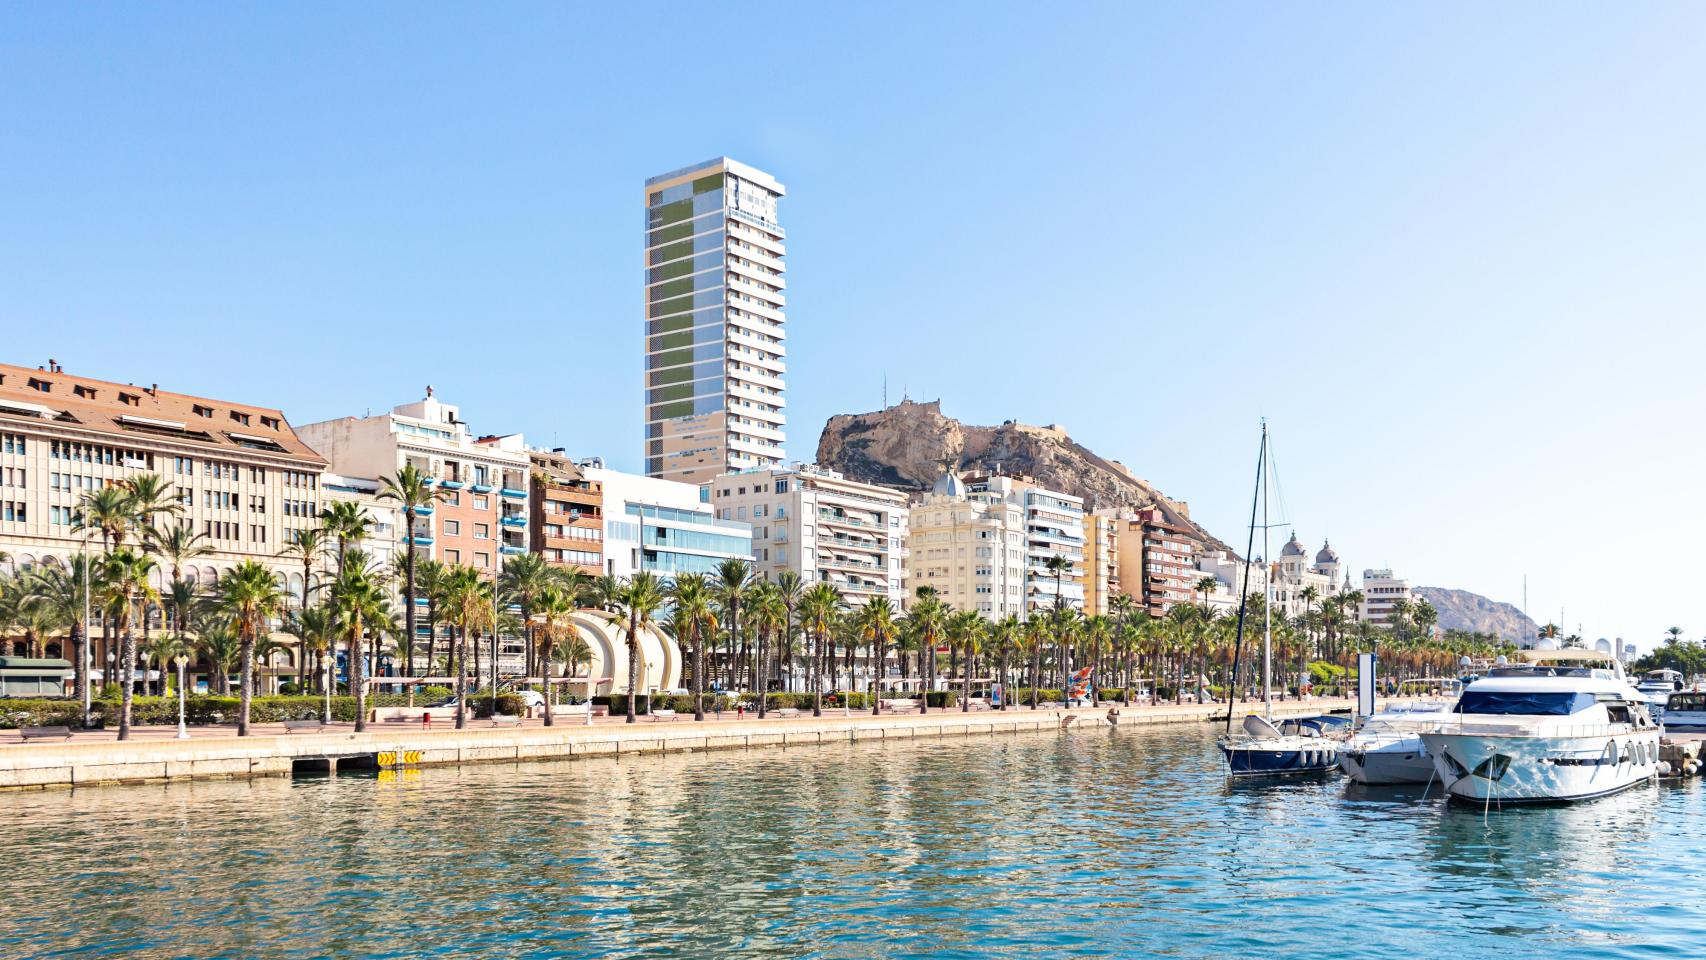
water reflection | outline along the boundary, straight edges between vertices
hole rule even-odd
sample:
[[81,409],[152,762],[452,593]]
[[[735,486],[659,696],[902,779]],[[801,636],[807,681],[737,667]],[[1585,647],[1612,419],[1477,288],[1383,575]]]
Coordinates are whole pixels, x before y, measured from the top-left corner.
[[499,766],[327,778],[191,784],[0,796],[8,822],[46,829],[11,866],[11,896],[0,904],[0,956],[371,957],[637,957],[1164,956],[1364,957],[1377,955],[1616,956],[1692,948],[1701,919],[1701,844],[1686,825],[1702,811],[1699,789],[1640,791],[1576,807],[1477,812],[1419,798],[1422,788],[1357,789],[1331,777],[1227,788],[1208,728],[1137,730],[1130,727],[953,740]]

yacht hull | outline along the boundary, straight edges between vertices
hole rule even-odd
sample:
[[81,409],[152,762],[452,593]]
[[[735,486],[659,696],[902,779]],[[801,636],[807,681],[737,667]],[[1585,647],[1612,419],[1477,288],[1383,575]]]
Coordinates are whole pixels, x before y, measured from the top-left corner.
[[1230,775],[1237,777],[1268,777],[1323,773],[1335,769],[1338,760],[1336,744],[1317,738],[1276,738],[1272,739],[1220,744],[1220,748],[1227,763]]
[[1341,769],[1356,782],[1374,785],[1426,783],[1435,777],[1434,766],[1419,738],[1407,738],[1401,741],[1366,748],[1353,745],[1339,751],[1339,762]]
[[1480,803],[1536,803],[1578,801],[1604,796],[1651,781],[1657,776],[1658,732],[1649,728],[1610,735],[1590,736],[1509,736],[1439,733],[1421,734],[1439,779],[1450,797]]

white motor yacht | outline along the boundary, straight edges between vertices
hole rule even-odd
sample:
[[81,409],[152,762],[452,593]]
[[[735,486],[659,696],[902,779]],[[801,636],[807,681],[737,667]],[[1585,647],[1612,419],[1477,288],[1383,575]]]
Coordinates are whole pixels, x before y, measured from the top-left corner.
[[1429,782],[1435,776],[1432,760],[1421,737],[1422,732],[1436,729],[1450,716],[1447,712],[1452,703],[1438,702],[1379,712],[1366,717],[1339,751],[1339,764],[1342,770],[1356,782],[1374,785]]
[[1644,697],[1630,684],[1619,663],[1608,655],[1584,649],[1519,651],[1526,664],[1497,667],[1467,688],[1442,724],[1420,736],[1450,797],[1482,803],[1512,803],[1580,800],[1614,793],[1655,779],[1658,760],[1660,728],[1649,715]]
[[1665,705],[1662,721],[1664,729],[1668,732],[1699,732],[1706,731],[1706,693],[1698,690],[1671,692]]

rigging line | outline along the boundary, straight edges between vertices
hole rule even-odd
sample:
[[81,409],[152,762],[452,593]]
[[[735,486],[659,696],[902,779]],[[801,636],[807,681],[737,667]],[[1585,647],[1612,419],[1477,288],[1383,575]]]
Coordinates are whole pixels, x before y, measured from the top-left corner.
[[1268,437],[1264,418],[1262,425],[1262,439],[1256,472],[1256,488],[1253,492],[1250,525],[1244,562],[1243,581],[1241,589],[1234,650],[1229,688],[1225,731],[1230,736],[1235,702],[1238,698],[1239,669],[1242,658],[1244,631],[1249,598],[1251,562],[1255,535],[1258,498],[1264,481],[1264,472],[1268,447]]
[[1279,515],[1284,518],[1287,522],[1279,525],[1289,525],[1290,512],[1288,503],[1285,496],[1283,486],[1280,482],[1276,456],[1272,451],[1272,442],[1270,438],[1269,467],[1273,491]]

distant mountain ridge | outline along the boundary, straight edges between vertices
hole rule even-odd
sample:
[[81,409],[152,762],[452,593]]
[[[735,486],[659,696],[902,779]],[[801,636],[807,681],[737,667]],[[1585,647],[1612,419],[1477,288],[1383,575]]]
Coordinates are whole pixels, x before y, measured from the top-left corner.
[[1087,510],[1114,507],[1137,509],[1157,506],[1170,521],[1194,530],[1212,548],[1234,553],[1231,548],[1190,519],[1188,503],[1170,498],[1117,462],[1102,457],[1075,441],[1058,425],[1040,427],[1009,421],[997,426],[971,426],[941,414],[939,400],[922,403],[906,400],[880,411],[832,416],[821,433],[816,461],[854,480],[912,491],[928,490],[942,473],[944,461],[960,472],[997,472],[1029,476],[1050,488],[1084,498]]
[[1439,613],[1438,624],[1441,629],[1453,629],[1497,635],[1513,643],[1520,643],[1531,640],[1537,635],[1538,625],[1513,604],[1493,600],[1469,591],[1446,588],[1422,586],[1416,589]]

